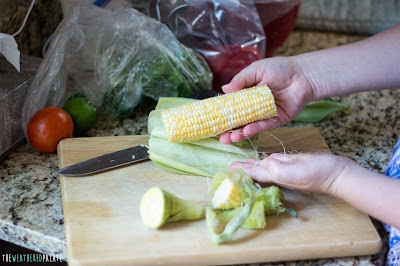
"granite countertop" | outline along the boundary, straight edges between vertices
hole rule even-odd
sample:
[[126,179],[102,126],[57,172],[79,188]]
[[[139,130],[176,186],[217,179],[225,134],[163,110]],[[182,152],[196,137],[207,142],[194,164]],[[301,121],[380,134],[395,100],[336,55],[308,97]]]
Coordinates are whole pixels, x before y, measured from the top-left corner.
[[[0,164],[0,238],[7,241],[47,254],[54,254],[66,259],[66,245],[64,233],[61,192],[59,175],[54,173],[58,168],[57,154],[40,154],[28,145],[24,145],[14,152]],[[352,110],[352,114],[348,115],[338,112],[317,123],[312,124],[319,129],[323,137],[333,153],[351,158],[367,168],[380,173],[384,172],[400,131],[400,112],[399,108],[400,90],[361,93],[337,98],[343,103],[349,105]],[[292,55],[339,45],[363,39],[365,36],[306,31],[296,30],[289,38],[275,53],[275,55]],[[115,136],[135,134],[147,134],[146,125],[148,112],[154,107],[155,103],[141,104],[132,118],[119,120],[101,117],[93,130],[89,131],[88,136]],[[379,222],[372,219],[383,240],[382,250],[377,254],[372,256],[353,257],[292,262],[273,263],[269,265],[287,265],[295,263],[306,265],[333,264],[368,265],[383,265],[387,250],[387,239],[382,226]],[[310,124],[291,123],[285,126],[301,126]]]

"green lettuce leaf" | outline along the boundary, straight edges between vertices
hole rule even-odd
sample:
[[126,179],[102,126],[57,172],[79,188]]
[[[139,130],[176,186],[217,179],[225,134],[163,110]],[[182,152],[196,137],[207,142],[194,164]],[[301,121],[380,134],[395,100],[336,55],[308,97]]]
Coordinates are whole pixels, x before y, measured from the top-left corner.
[[305,122],[312,123],[317,122],[321,120],[330,114],[340,110],[344,110],[348,113],[352,112],[349,107],[343,104],[333,101],[330,97],[322,100],[308,103],[301,113],[300,113],[291,121],[296,122]]

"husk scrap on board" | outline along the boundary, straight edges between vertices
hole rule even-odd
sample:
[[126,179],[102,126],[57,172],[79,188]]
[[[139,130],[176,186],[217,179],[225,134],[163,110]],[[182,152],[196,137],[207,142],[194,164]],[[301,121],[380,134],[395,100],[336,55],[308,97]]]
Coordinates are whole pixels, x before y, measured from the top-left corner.
[[229,179],[241,185],[245,192],[241,197],[241,203],[238,207],[226,209],[211,207],[206,209],[206,219],[208,228],[213,241],[220,244],[230,240],[237,230],[241,227],[248,229],[263,229],[266,225],[266,216],[278,215],[283,212],[289,212],[292,216],[297,217],[297,212],[283,206],[284,198],[282,191],[276,186],[270,186],[262,188],[257,184],[253,183],[253,181],[247,173],[240,169],[235,169],[221,172],[214,176],[210,188],[210,193],[212,197],[225,179]]

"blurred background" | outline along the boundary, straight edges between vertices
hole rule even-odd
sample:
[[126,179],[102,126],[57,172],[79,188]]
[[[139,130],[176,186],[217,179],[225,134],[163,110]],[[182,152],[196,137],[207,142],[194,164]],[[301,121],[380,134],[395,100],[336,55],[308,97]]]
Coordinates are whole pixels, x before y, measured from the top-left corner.
[[[286,39],[287,32],[293,29],[328,31],[357,34],[374,34],[383,30],[400,22],[400,1],[396,0],[385,0],[381,1],[367,0],[304,0],[299,9],[297,5],[289,10],[274,22],[277,28],[279,24],[279,31],[285,31],[284,34],[280,33],[279,40],[275,40],[274,47],[281,45],[282,40]],[[63,8],[65,13],[70,6],[74,4],[74,1],[62,0],[58,1],[50,0],[37,0],[29,17],[26,25],[23,30],[16,38],[21,53],[24,54],[42,57],[42,48],[55,29],[63,17]],[[20,27],[30,5],[30,1],[24,0],[0,0],[0,32],[10,34],[16,32]],[[281,1],[276,1],[278,4],[271,4],[269,10],[279,9],[279,2]],[[253,1],[258,5],[262,5],[265,1],[258,1]],[[118,0],[113,0],[119,4],[124,1]],[[141,2],[139,0],[131,2]]]

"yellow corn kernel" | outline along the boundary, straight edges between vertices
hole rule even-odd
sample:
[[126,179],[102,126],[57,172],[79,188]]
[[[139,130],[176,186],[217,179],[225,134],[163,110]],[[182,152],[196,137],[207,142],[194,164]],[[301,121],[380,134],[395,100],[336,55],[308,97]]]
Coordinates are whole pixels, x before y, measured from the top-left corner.
[[215,192],[214,196],[212,200],[212,204],[214,208],[228,209],[235,208],[241,206],[243,200],[244,194],[243,188],[242,187],[239,183],[235,182],[228,178],[226,178],[220,184]]
[[[277,115],[277,109],[275,104],[273,95],[267,85],[261,85],[242,90],[232,93],[222,95],[175,107],[162,112],[162,120],[170,142],[181,142],[194,141],[218,135],[222,133],[248,124],[257,121],[273,117]],[[187,126],[190,130],[184,129]]]

